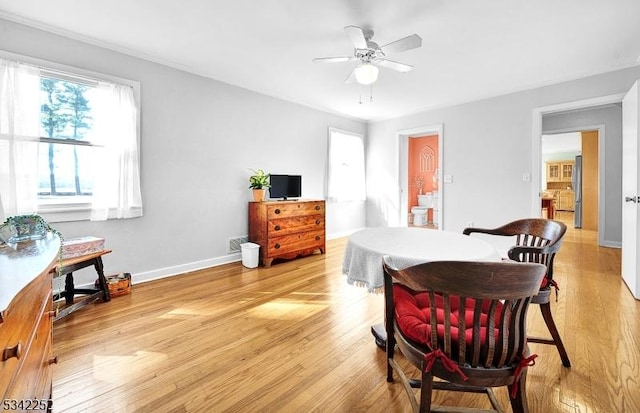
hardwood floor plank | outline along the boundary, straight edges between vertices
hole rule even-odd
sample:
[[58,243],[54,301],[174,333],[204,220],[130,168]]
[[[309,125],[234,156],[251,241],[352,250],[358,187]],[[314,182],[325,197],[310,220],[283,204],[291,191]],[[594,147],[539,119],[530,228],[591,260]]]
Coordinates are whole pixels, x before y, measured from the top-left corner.
[[[375,412],[409,412],[410,406],[400,383],[387,383],[385,354],[375,346],[369,327],[383,320],[384,297],[347,284],[341,268],[346,238],[328,241],[327,253],[253,269],[235,263],[132,286],[132,294],[115,298],[109,303],[97,302],[54,323],[54,350],[59,360],[54,369],[54,412]],[[527,385],[530,412],[640,412],[640,392],[637,379],[640,375],[640,303],[633,299],[620,277],[620,250],[597,247],[597,233],[570,229],[556,261],[555,277],[561,285],[557,302],[552,302],[552,310],[572,362],[571,369],[563,368],[555,347],[532,343],[531,349],[540,356],[528,371]],[[485,396],[434,392],[434,403],[473,407],[489,407]],[[530,306],[528,330],[536,335],[549,335],[537,306]],[[505,409],[510,410],[507,389],[497,389],[496,396]],[[406,366],[402,355],[396,360]]]

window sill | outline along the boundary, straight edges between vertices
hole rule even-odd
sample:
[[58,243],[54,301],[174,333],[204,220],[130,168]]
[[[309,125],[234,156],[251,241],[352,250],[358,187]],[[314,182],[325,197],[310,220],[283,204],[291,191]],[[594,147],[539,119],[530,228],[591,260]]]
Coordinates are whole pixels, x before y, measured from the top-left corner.
[[[59,203],[57,204],[42,202],[39,205],[37,213],[46,221],[50,223],[61,222],[84,221],[90,221],[92,213],[91,204],[86,202],[70,203],[65,204]],[[142,207],[131,207],[124,216],[117,216],[116,208],[110,208],[106,220],[122,218],[136,218],[142,216]]]
[[90,220],[91,212],[91,207],[90,203],[84,202],[77,203],[55,204],[46,201],[40,203],[38,209],[38,214],[49,223],[60,222],[82,221],[86,221]]

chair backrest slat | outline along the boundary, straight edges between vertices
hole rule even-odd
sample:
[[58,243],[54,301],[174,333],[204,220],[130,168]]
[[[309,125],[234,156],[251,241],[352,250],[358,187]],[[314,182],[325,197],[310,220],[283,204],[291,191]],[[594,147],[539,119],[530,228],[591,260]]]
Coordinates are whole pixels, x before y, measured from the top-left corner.
[[443,293],[444,317],[444,329],[443,346],[443,350],[447,357],[451,358],[452,352],[451,340],[452,336],[451,331],[451,304],[450,300],[451,298],[448,293]]
[[526,345],[526,315],[527,307],[529,303],[531,298],[529,297],[516,304],[517,310],[513,319],[514,324],[513,330],[515,333],[514,342],[516,342],[516,348],[524,348]]
[[[458,364],[464,364],[466,357],[466,351],[467,353],[466,344],[466,335],[458,333]],[[463,332],[467,330],[466,321],[466,317],[458,317],[458,331]],[[467,297],[463,295],[464,296],[460,296],[460,306],[466,309]]]
[[[489,307],[489,310],[487,315],[488,319],[487,334],[488,334],[487,341],[487,354],[485,360],[485,367],[489,367],[494,364],[495,350],[495,336],[493,332],[496,326],[495,323],[496,309],[497,311],[499,300],[491,300]],[[498,338],[502,332],[498,331]]]
[[473,351],[471,363],[472,367],[477,367],[480,361],[481,347],[482,338],[481,335],[481,326],[482,304],[482,299],[476,299],[474,307],[472,337],[472,341]]
[[[437,307],[434,305],[430,305],[430,344],[433,349],[438,348],[437,324]],[[429,297],[430,303],[436,303],[436,298],[435,291],[431,290],[429,292]]]
[[[499,336],[500,340],[496,344],[496,352],[498,353],[497,360],[495,365],[498,367],[504,366],[507,361],[509,357],[510,339],[509,332],[510,318],[511,313],[508,311],[504,311],[500,314],[499,329]],[[506,301],[502,305],[508,308],[510,307],[510,301]]]

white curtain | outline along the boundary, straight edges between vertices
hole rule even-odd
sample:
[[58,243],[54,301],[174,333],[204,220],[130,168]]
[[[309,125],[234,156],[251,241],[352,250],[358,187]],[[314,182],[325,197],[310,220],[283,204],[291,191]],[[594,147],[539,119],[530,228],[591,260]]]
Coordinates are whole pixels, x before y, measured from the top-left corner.
[[10,216],[37,212],[37,169],[39,141],[39,125],[40,121],[39,104],[40,83],[38,68],[0,59],[0,223]]
[[95,167],[93,198],[91,214],[91,220],[105,220],[109,218],[130,218],[143,216],[139,170],[139,158],[137,136],[137,110],[132,88],[128,86],[99,82],[93,113],[95,114],[93,131],[96,135],[91,139],[94,143],[104,147],[104,155],[99,157]]

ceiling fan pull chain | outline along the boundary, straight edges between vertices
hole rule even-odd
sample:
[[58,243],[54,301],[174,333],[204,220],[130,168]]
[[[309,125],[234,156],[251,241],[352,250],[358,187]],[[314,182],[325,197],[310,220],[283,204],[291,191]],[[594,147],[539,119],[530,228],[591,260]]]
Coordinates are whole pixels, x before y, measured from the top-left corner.
[[373,102],[373,98],[372,94],[373,84],[370,84],[370,100],[371,104]]
[[359,88],[359,103],[361,106],[362,102],[362,85],[360,85]]

